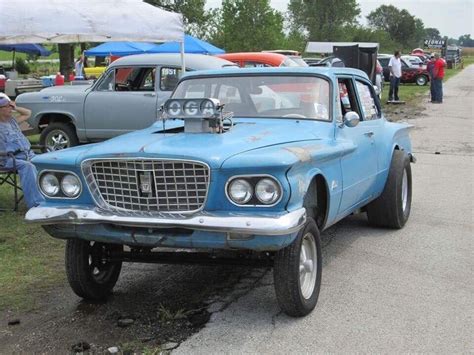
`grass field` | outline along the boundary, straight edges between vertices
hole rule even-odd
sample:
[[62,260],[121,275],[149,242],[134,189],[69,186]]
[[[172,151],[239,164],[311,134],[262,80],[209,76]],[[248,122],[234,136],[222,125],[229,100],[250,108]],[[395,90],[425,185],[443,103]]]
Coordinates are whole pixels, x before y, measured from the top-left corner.
[[[26,224],[22,218],[26,212],[26,208],[23,203],[19,212],[0,212],[0,310],[11,309],[20,309],[25,310],[34,308],[37,295],[52,287],[65,283],[63,247],[65,242],[54,239],[46,234],[40,226]],[[407,105],[415,105],[420,101],[418,96],[426,94],[430,86],[420,87],[413,84],[400,86],[400,97],[407,101]],[[12,189],[8,186],[2,185],[0,189],[0,206],[13,208]],[[446,74],[447,79],[458,73],[462,69],[447,69]],[[474,56],[465,58],[465,66],[474,63]],[[389,87],[385,85],[383,102],[386,102]],[[36,135],[28,138],[36,144],[40,138]]]

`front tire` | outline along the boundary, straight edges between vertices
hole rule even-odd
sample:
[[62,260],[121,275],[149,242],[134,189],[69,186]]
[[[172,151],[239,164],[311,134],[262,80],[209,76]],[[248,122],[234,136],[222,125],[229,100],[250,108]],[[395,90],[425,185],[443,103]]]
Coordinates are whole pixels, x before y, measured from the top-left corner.
[[310,313],[316,306],[320,290],[322,271],[322,264],[320,234],[317,226],[312,218],[309,217],[304,227],[300,231],[292,244],[281,250],[276,253],[274,267],[274,282],[277,300],[280,307],[287,315],[294,317],[301,317]]
[[418,75],[415,80],[416,84],[419,86],[425,86],[427,83],[428,82],[428,78],[424,75]]
[[67,277],[72,290],[80,297],[90,300],[105,300],[111,292],[117,281],[121,271],[122,262],[114,262],[106,261],[111,252],[116,252],[124,250],[122,245],[93,242],[77,239],[69,239],[66,244],[65,260]]
[[48,125],[41,133],[40,138],[40,143],[43,147],[44,152],[49,152],[63,149],[78,145],[79,141],[75,131],[74,126],[68,123],[57,122]]
[[392,160],[387,180],[383,191],[381,195],[367,206],[367,214],[369,222],[372,226],[400,229],[404,226],[408,219],[411,211],[412,187],[412,181],[410,159],[406,153],[396,149],[393,153]]

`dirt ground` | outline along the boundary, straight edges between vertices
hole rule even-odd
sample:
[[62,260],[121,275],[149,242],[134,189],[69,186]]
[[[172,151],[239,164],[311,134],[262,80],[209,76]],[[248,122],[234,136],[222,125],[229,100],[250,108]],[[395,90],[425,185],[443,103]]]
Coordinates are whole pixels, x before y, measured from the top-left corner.
[[[0,353],[77,353],[81,352],[100,353],[107,353],[109,348],[117,347],[121,353],[170,351],[191,335],[201,329],[209,320],[212,313],[218,312],[235,300],[259,285],[260,280],[271,270],[244,267],[159,265],[149,264],[125,264],[113,295],[107,303],[95,304],[83,302],[65,285],[40,296],[39,306],[33,311],[28,313],[5,311],[0,314]],[[421,114],[419,105],[387,105],[383,111],[391,121],[406,121]],[[331,237],[331,231],[324,233],[322,237],[328,243]],[[64,273],[63,269],[57,271]]]

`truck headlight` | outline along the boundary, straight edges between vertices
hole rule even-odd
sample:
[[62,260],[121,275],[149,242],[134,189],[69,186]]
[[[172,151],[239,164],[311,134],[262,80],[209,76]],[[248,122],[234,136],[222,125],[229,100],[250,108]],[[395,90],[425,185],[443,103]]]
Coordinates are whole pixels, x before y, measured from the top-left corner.
[[259,181],[256,185],[255,190],[255,194],[258,200],[262,203],[267,205],[275,203],[279,199],[281,195],[281,190],[277,182],[272,179],[268,178],[264,178]]
[[40,181],[40,187],[43,193],[48,196],[53,197],[57,195],[59,193],[60,189],[60,185],[57,177],[51,173],[46,173],[41,176]]
[[78,196],[81,190],[81,185],[79,179],[75,175],[69,174],[65,174],[61,181],[61,189],[64,194],[68,197],[73,198]]
[[252,198],[253,194],[253,189],[250,183],[243,179],[234,179],[228,186],[228,194],[230,198],[234,203],[239,204],[244,204],[248,202]]

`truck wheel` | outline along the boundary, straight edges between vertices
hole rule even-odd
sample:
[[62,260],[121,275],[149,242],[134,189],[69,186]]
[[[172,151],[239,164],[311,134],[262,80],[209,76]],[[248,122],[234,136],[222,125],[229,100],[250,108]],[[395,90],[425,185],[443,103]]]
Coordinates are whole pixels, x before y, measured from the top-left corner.
[[423,86],[427,84],[428,80],[426,76],[424,75],[418,75],[416,78],[416,84],[419,86]]
[[373,226],[399,229],[403,227],[409,218],[411,208],[412,188],[412,181],[410,161],[408,155],[404,152],[396,149],[393,153],[392,160],[386,183],[383,191],[381,195],[367,206],[367,214],[369,222]]
[[73,126],[71,124],[58,122],[50,124],[41,132],[40,139],[40,144],[44,147],[43,150],[45,152],[49,152],[59,150],[78,145],[79,141]]
[[319,294],[321,282],[322,268],[321,245],[318,227],[312,218],[308,218],[306,225],[300,231],[294,242],[290,245],[276,253],[274,267],[274,284],[278,303],[282,310],[288,315],[294,317],[301,317],[310,313],[316,306]]
[[70,285],[74,292],[79,296],[85,299],[94,300],[104,300],[111,292],[117,281],[121,271],[122,262],[110,262],[105,259],[111,252],[124,250],[122,245],[93,242],[77,239],[69,239],[66,245],[65,260],[67,277]]

